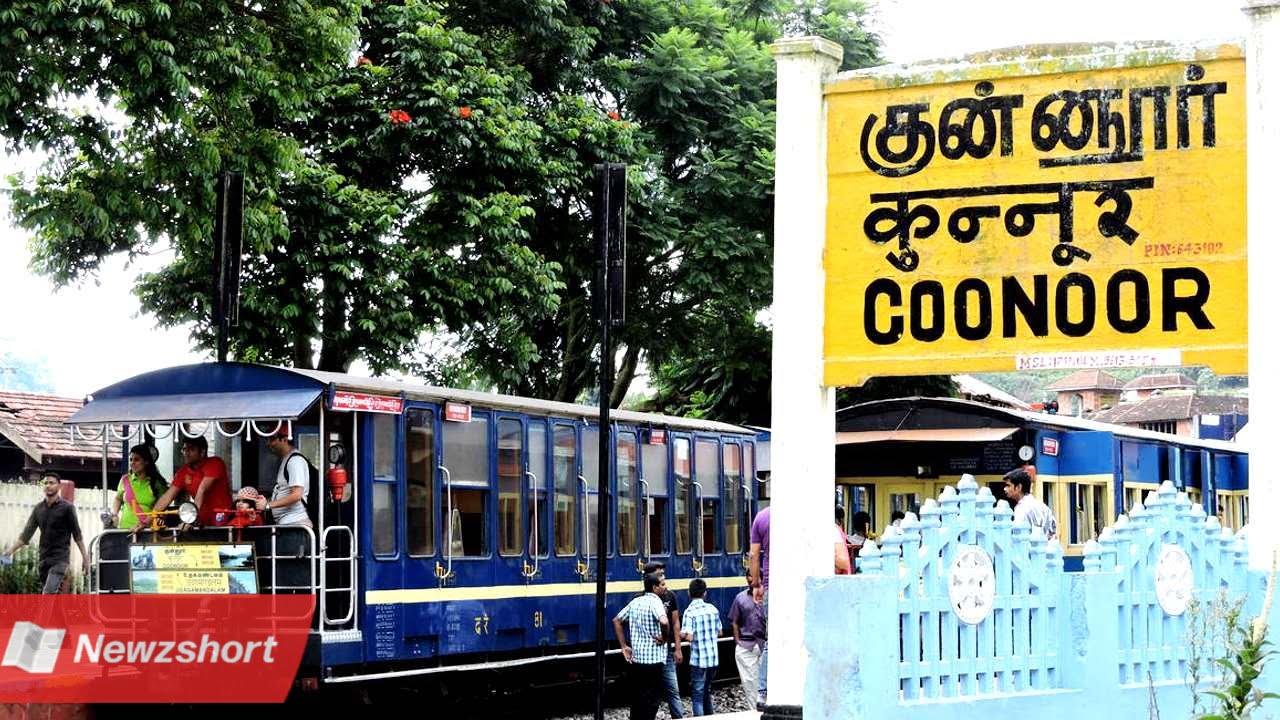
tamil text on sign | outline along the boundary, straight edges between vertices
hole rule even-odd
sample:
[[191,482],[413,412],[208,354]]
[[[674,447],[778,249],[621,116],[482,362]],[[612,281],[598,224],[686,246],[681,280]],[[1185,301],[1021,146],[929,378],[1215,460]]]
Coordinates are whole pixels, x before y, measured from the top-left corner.
[[912,78],[877,74],[837,81],[828,87],[829,199],[827,218],[825,372],[828,385],[857,385],[870,376],[1008,370],[1019,368],[1162,364],[1207,364],[1226,374],[1246,371],[1245,124],[1244,61],[1235,47],[1153,53],[1125,53],[1001,64],[951,66]]

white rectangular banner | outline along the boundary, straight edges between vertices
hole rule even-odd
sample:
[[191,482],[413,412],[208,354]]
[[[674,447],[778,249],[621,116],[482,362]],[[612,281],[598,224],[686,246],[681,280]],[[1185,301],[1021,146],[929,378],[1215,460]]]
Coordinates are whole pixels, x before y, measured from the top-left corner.
[[1138,350],[1103,352],[1054,353],[1021,355],[1016,355],[1016,370],[1088,369],[1102,368],[1182,366],[1182,350],[1158,349],[1160,350]]

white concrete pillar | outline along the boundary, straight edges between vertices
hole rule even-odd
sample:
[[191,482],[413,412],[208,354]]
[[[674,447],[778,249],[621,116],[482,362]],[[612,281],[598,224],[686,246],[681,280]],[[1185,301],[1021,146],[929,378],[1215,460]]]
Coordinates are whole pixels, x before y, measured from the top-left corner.
[[837,44],[818,37],[788,38],[770,46],[777,63],[777,99],[773,304],[771,525],[770,538],[768,705],[799,708],[803,702],[807,661],[804,646],[804,589],[807,576],[833,575],[835,406],[834,389],[823,386],[824,267],[826,203],[826,105],[823,93],[824,81],[837,71],[844,50]]
[[1244,9],[1250,20],[1250,31],[1246,44],[1247,118],[1247,192],[1249,356],[1250,430],[1250,564],[1253,569],[1270,570],[1272,554],[1280,547],[1280,523],[1273,522],[1280,514],[1280,448],[1274,441],[1280,434],[1280,373],[1276,373],[1275,336],[1280,328],[1274,308],[1280,307],[1280,283],[1275,282],[1280,270],[1280,204],[1275,202],[1276,189],[1280,187],[1280,67],[1280,0],[1251,0]]

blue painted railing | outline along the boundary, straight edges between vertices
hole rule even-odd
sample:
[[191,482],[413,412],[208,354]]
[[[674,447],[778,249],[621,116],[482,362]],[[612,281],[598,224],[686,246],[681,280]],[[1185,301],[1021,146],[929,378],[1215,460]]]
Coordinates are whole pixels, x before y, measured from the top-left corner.
[[[1188,717],[1192,707],[1187,626],[1193,598],[1208,606],[1223,589],[1231,597],[1249,599],[1248,613],[1257,613],[1266,578],[1247,572],[1247,546],[1167,482],[1085,548],[1085,570],[1079,574],[1064,572],[1060,544],[1014,518],[1008,505],[967,477],[885,534],[879,547],[870,542],[859,556],[859,575],[808,579],[806,645],[809,655],[805,717],[881,718],[910,709],[913,719],[972,718],[974,712],[1029,712],[1048,717],[1148,717],[1154,711],[1165,717]],[[1200,658],[1202,681],[1213,681],[1211,662],[1224,648],[1207,647]]]

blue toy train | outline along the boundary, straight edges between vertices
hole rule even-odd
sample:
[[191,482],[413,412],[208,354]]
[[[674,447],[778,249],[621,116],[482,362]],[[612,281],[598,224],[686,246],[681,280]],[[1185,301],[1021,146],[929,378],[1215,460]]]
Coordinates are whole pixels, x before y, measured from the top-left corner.
[[[203,436],[229,469],[232,491],[251,485],[269,494],[279,462],[265,450],[264,438],[284,426],[320,476],[309,494],[316,518],[313,529],[302,526],[222,527],[142,532],[107,530],[92,543],[96,592],[130,592],[128,546],[149,541],[254,543],[259,593],[314,593],[317,601],[313,632],[300,674],[329,684],[480,668],[512,667],[589,655],[594,644],[596,577],[605,572],[610,617],[641,587],[641,568],[651,560],[665,563],[669,587],[683,591],[696,576],[709,583],[711,599],[724,613],[744,584],[750,522],[757,505],[755,431],[726,424],[624,411],[613,412],[610,477],[598,478],[599,427],[594,407],[235,362],[172,367],[130,378],[93,394],[84,407],[66,422],[82,437],[103,440],[104,449],[140,442],[154,445],[162,469],[177,466],[175,443],[185,436]],[[607,547],[595,545],[597,494],[602,481],[614,494]]]

